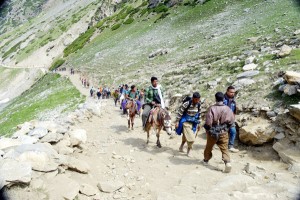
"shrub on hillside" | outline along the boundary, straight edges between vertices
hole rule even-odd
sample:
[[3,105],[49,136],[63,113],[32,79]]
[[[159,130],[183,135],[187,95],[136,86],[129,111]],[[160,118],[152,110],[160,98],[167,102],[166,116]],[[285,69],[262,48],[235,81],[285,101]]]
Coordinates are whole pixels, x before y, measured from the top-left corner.
[[84,33],[82,34],[76,39],[68,46],[64,49],[64,57],[66,57],[70,54],[75,52],[80,49],[83,48],[86,43],[87,43],[94,33],[95,29],[94,27],[93,27],[89,29]]
[[118,29],[121,25],[122,24],[116,24],[112,26],[111,29],[113,31]]
[[167,12],[168,11],[168,7],[165,5],[161,3],[156,7],[155,7],[153,11],[157,13]]
[[54,61],[49,69],[51,71],[52,71],[56,69],[62,65],[64,64],[65,60],[63,59],[59,59],[55,61]]
[[130,24],[135,20],[133,18],[129,18],[123,23],[126,24]]

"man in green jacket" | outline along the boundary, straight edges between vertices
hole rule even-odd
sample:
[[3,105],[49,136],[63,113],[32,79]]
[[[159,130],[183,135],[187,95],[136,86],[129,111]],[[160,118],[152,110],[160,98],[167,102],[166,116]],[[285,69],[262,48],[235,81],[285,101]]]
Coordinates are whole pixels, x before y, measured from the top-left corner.
[[145,105],[144,103],[143,108],[142,119],[143,127],[145,127],[147,118],[148,118],[150,111],[154,106],[160,106],[163,108],[165,108],[163,97],[163,93],[162,89],[160,85],[158,85],[158,79],[155,77],[151,77],[151,86],[147,87],[145,91]]

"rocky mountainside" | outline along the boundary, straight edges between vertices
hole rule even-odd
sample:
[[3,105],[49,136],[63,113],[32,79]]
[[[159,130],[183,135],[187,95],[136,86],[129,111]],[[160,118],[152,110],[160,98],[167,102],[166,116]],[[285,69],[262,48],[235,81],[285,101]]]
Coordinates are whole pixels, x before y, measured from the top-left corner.
[[[137,85],[140,89],[149,84],[149,78],[154,75],[158,77],[166,92],[166,102],[173,114],[184,95],[199,91],[206,100],[202,110],[204,115],[207,107],[213,103],[215,91],[225,91],[229,85],[234,85],[237,90],[238,113],[236,120],[239,137],[239,148],[243,151],[233,157],[238,166],[235,177],[223,178],[216,191],[216,198],[257,199],[265,195],[257,185],[263,185],[268,188],[269,199],[290,199],[295,196],[296,189],[289,190],[287,182],[291,182],[295,185],[299,182],[300,162],[300,47],[299,4],[292,0],[254,0],[250,1],[230,0],[212,0],[206,1],[182,0],[135,0],[121,1],[81,0],[16,1],[10,0],[0,6],[0,82],[0,102],[5,102],[6,106],[0,113],[0,135],[9,136],[13,134],[14,138],[0,138],[3,152],[0,151],[0,171],[12,171],[7,166],[29,169],[20,171],[22,180],[12,174],[0,177],[0,188],[22,182],[29,185],[29,190],[33,190],[44,199],[49,199],[52,193],[43,189],[59,189],[54,186],[56,181],[63,183],[68,182],[73,170],[78,172],[77,161],[76,166],[64,156],[57,155],[73,154],[90,161],[99,156],[86,149],[84,145],[71,145],[72,135],[90,135],[97,140],[98,132],[88,126],[98,124],[107,134],[104,143],[109,143],[112,151],[122,141],[121,149],[131,153],[144,151],[133,158],[116,154],[103,156],[103,162],[109,162],[100,168],[106,170],[105,179],[112,178],[115,182],[105,183],[112,193],[106,195],[98,192],[107,192],[100,184],[98,191],[94,180],[83,177],[95,186],[74,184],[72,194],[58,194],[68,199],[83,198],[86,190],[94,194],[102,194],[105,199],[127,199],[131,196],[138,199],[159,199],[179,199],[183,196],[177,191],[189,190],[191,199],[210,199],[214,197],[208,192],[217,181],[213,180],[204,192],[197,186],[193,173],[188,175],[191,183],[184,182],[184,176],[179,179],[160,171],[156,173],[152,172],[158,179],[165,176],[177,182],[170,188],[156,189],[152,184],[158,184],[145,170],[138,176],[127,175],[138,171],[145,165],[140,165],[125,172],[116,170],[115,163],[129,167],[136,159],[158,153],[164,153],[159,161],[169,158],[171,163],[164,163],[164,167],[187,164],[194,166],[195,162],[183,159],[172,150],[177,143],[165,141],[168,146],[163,152],[140,145],[139,131],[134,132],[135,138],[127,135],[123,137],[119,133],[126,134],[122,125],[115,125],[109,120],[111,115],[121,121],[122,119],[112,107],[97,118],[95,124],[90,110],[99,111],[100,107],[90,102],[81,106],[73,113],[69,115],[69,110],[74,110],[83,98],[71,83],[78,82],[80,76],[85,76],[93,87],[108,85],[112,88],[124,83]],[[77,78],[66,78],[59,75],[50,73],[40,79],[40,71],[75,68]],[[38,146],[50,155],[38,155],[22,148],[29,144]],[[234,178],[236,184],[240,185],[241,179],[243,188],[231,189],[226,187],[230,178]],[[51,160],[51,166],[37,165],[32,160],[42,159]],[[10,102],[6,102],[7,96],[14,98],[37,81],[31,88]],[[105,148],[100,140],[98,144],[88,141],[95,148]],[[77,122],[82,124],[88,131],[77,131]],[[240,160],[243,158],[256,164],[254,168]],[[22,167],[15,160],[31,161]],[[127,149],[126,145],[135,145],[139,148]],[[81,180],[81,176],[75,173],[74,179]],[[152,158],[139,161],[152,163]],[[37,180],[41,176],[47,186]],[[77,119],[75,125],[68,115]],[[100,169],[93,169],[93,174],[98,174]],[[82,152],[93,155],[86,157],[82,156]],[[48,166],[53,173],[44,172]],[[276,168],[269,172],[273,163]],[[20,154],[15,154],[20,145]],[[21,92],[13,92],[17,87]],[[92,109],[84,106],[92,104]],[[181,167],[182,173],[186,173],[185,169]],[[192,171],[200,176],[201,172]],[[66,127],[60,127],[65,121]],[[20,197],[24,192],[21,187]],[[104,121],[101,116],[109,118]],[[134,184],[141,186],[138,190]],[[174,182],[163,182],[169,185]],[[83,88],[75,84],[79,90]],[[138,194],[140,188],[143,192]],[[85,164],[79,166],[85,168]]]

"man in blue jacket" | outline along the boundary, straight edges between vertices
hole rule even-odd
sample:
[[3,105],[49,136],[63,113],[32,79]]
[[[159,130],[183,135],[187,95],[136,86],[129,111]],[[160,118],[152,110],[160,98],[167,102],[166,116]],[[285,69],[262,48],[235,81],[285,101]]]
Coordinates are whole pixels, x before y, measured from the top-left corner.
[[[236,109],[235,92],[235,88],[233,86],[229,86],[227,89],[226,94],[224,96],[224,102],[223,100],[224,105],[226,105],[230,108],[234,115],[234,117],[236,113]],[[228,145],[229,151],[235,153],[240,151],[234,147],[234,143],[236,135],[236,129],[235,125],[234,125],[230,127],[229,132],[229,141]]]

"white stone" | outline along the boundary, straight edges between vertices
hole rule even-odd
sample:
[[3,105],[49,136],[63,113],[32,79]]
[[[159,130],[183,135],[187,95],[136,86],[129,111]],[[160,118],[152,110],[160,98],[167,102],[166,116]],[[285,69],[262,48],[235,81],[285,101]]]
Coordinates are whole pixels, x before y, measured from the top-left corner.
[[85,161],[76,159],[76,158],[68,156],[63,155],[59,155],[59,160],[60,164],[66,166],[68,169],[82,173],[88,173],[90,169],[90,167]]
[[19,136],[17,139],[23,144],[33,144],[37,143],[38,139],[37,138],[25,135],[21,135],[23,136]]
[[298,104],[290,105],[288,109],[290,114],[298,120],[300,121],[300,103]]
[[245,61],[245,65],[247,65],[253,63],[255,59],[255,56],[252,56],[248,57]]
[[106,181],[102,182],[97,185],[100,191],[107,193],[111,193],[120,189],[124,186],[124,183],[120,181]]
[[56,143],[57,142],[63,139],[63,135],[59,133],[55,133],[51,132],[49,133],[40,140],[40,142]]
[[251,64],[248,64],[244,66],[243,65],[243,70],[246,71],[252,70],[256,69],[258,65],[253,63],[249,63]]
[[274,136],[274,138],[278,140],[280,140],[284,138],[285,138],[285,137],[284,133],[280,133]]
[[39,138],[41,138],[48,134],[48,130],[45,128],[39,127],[37,128],[36,128],[32,130],[28,133],[29,136],[33,136]]
[[88,184],[82,184],[80,188],[80,193],[81,193],[87,196],[93,196],[97,194],[98,190],[94,187]]
[[83,129],[76,129],[69,132],[70,139],[72,146],[76,146],[82,144],[80,143],[85,143],[87,140],[87,135],[85,130]]

